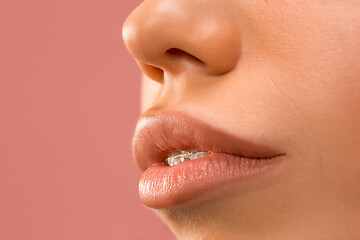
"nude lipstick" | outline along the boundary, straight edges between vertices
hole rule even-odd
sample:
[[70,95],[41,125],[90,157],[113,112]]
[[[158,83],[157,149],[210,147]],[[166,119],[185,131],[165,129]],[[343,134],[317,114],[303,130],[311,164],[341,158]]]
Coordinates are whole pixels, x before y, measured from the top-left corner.
[[133,152],[136,163],[143,172],[139,184],[140,198],[146,206],[160,209],[178,207],[200,197],[205,196],[217,189],[241,182],[248,181],[255,177],[260,176],[273,169],[283,161],[285,154],[268,146],[253,142],[247,139],[225,133],[211,126],[205,122],[194,118],[182,112],[169,111],[165,112],[155,113],[146,112],[138,122],[133,141]]

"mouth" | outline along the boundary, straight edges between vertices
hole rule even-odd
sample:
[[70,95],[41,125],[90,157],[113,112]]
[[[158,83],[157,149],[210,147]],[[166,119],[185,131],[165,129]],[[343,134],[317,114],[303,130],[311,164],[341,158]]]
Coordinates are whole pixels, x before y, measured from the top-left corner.
[[281,163],[285,154],[274,148],[257,143],[249,139],[241,138],[223,132],[206,123],[180,112],[168,112],[154,113],[147,111],[138,122],[133,141],[133,152],[136,163],[143,172],[139,185],[140,198],[146,206],[157,209],[178,207],[204,196],[220,188],[238,183],[242,183],[263,175]]

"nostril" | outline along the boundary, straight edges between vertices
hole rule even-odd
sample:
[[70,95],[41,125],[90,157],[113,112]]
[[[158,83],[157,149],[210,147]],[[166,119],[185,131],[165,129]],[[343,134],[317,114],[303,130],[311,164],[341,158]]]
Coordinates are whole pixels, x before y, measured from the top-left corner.
[[[148,77],[160,83],[162,83],[164,79],[164,72],[169,69],[163,68],[165,69],[146,63],[138,61],[139,65],[143,73]],[[198,64],[205,65],[205,63],[200,59],[191,54],[187,53],[187,52],[177,48],[171,48],[167,50],[166,50],[165,54],[170,57],[173,57],[177,59],[185,59],[189,61],[191,61]]]
[[181,57],[186,58],[198,63],[205,64],[202,60],[180,49],[176,48],[171,48],[166,51],[166,53],[167,55]]
[[143,73],[148,77],[160,83],[162,83],[164,78],[164,70],[160,68],[144,63],[139,63],[139,65]]

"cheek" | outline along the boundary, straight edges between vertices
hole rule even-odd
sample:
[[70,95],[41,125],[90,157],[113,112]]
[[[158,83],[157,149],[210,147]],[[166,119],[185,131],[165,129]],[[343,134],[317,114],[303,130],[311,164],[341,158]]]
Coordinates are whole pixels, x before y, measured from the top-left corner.
[[[282,24],[272,25],[279,29],[278,39],[262,44],[263,57],[269,63],[269,76],[293,107],[293,111],[288,113],[302,117],[296,121],[303,121],[302,129],[297,129],[299,125],[292,124],[293,130],[290,134],[301,131],[307,134],[297,134],[295,148],[304,150],[298,156],[298,162],[308,163],[303,172],[310,176],[312,184],[319,184],[324,196],[328,196],[328,203],[337,201],[346,200],[342,205],[357,206],[360,193],[357,186],[360,181],[360,55],[360,14],[359,10],[325,17],[324,13],[313,13],[307,18],[300,18],[302,24],[295,24],[283,37],[282,32],[286,33],[286,30]],[[311,157],[308,152],[319,153],[316,157]],[[287,45],[291,41],[300,44]],[[317,165],[317,171],[311,170]],[[346,10],[340,8],[339,12]],[[262,32],[266,34],[266,29]],[[297,35],[307,37],[297,37]]]
[[[253,22],[245,23],[248,27],[246,32],[250,39],[250,48],[249,55],[256,54],[258,58],[262,58],[267,66],[268,78],[275,84],[279,91],[293,108],[289,114],[296,114],[302,118],[297,120],[304,122],[305,131],[312,131],[311,137],[317,140],[320,150],[334,154],[338,151],[337,155],[341,153],[355,152],[359,147],[360,141],[358,132],[360,128],[360,19],[360,8],[358,3],[352,2],[332,1],[320,6],[308,8],[305,4],[296,1],[284,3],[274,1],[279,4],[279,14],[275,15],[272,10],[264,9],[255,9],[253,13],[262,11],[262,18],[252,17]],[[297,9],[297,11],[290,11],[290,9]],[[311,3],[316,5],[321,3]]]

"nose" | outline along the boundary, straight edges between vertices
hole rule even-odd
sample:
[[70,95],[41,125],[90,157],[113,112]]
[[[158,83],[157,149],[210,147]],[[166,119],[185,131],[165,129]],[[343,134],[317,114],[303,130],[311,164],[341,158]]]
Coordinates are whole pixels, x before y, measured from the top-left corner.
[[222,75],[228,73],[234,69],[239,61],[240,53],[240,40],[239,28],[232,19],[232,15],[227,13],[225,8],[218,9],[222,1],[188,0],[146,0],[131,14],[125,22],[123,28],[123,37],[125,44],[129,51],[134,57],[142,70],[147,76],[162,83],[165,72],[174,75],[192,71],[198,73],[210,75]]

